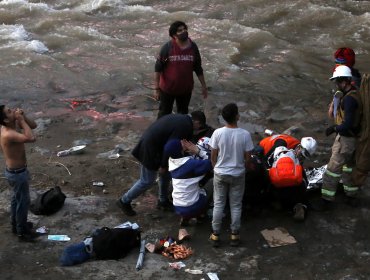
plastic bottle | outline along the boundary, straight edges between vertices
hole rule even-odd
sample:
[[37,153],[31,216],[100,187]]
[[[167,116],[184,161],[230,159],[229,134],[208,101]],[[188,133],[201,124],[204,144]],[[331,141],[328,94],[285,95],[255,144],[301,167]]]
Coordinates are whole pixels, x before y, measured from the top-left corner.
[[67,235],[48,235],[48,240],[59,241],[70,241],[70,237]]
[[69,149],[67,150],[59,151],[57,154],[58,157],[61,157],[66,156],[70,154],[70,150]]
[[91,184],[93,184],[93,186],[102,187],[104,186],[104,183],[100,181],[95,181]]
[[271,136],[272,135],[276,133],[274,131],[269,129],[265,129],[264,134],[265,132],[265,135]]

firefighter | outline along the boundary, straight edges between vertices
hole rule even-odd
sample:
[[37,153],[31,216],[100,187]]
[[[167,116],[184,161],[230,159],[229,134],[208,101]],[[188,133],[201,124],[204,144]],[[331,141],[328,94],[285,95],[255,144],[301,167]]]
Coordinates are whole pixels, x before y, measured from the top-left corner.
[[330,80],[334,81],[338,91],[341,91],[343,94],[336,109],[335,124],[327,128],[325,132],[326,136],[329,136],[335,132],[336,136],[332,148],[332,153],[326,171],[323,176],[323,185],[321,191],[321,199],[315,206],[316,210],[327,210],[332,208],[332,203],[335,199],[338,183],[342,180],[344,192],[346,196],[346,202],[352,206],[356,206],[358,202],[356,198],[359,188],[353,184],[351,177],[352,169],[356,163],[354,157],[357,138],[360,132],[360,126],[362,106],[358,93],[352,82],[352,78],[351,69],[345,65],[341,65],[336,68]]

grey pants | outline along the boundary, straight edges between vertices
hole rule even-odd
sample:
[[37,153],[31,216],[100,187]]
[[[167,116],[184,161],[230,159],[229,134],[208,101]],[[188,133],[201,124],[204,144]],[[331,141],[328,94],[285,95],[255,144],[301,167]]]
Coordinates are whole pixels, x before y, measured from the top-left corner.
[[244,172],[241,176],[236,177],[228,175],[221,175],[214,173],[214,192],[213,196],[214,200],[213,217],[212,224],[213,232],[219,235],[220,229],[221,231],[223,213],[226,203],[227,197],[229,197],[230,210],[231,216],[231,223],[230,227],[233,232],[238,232],[240,228],[242,208],[242,202],[245,186],[245,176]]

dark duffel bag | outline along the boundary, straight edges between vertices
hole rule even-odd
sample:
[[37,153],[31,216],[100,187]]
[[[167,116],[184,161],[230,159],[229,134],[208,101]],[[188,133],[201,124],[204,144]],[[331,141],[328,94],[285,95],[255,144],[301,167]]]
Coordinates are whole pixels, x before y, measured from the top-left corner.
[[140,231],[129,228],[112,228],[104,227],[95,231],[92,236],[93,240],[93,251],[96,258],[101,260],[108,259],[119,259],[124,257],[134,248],[140,246],[141,236]]
[[61,209],[64,204],[66,197],[66,196],[61,190],[59,186],[56,186],[41,194],[31,203],[30,207],[30,211],[36,215],[50,215],[55,213],[59,210]]

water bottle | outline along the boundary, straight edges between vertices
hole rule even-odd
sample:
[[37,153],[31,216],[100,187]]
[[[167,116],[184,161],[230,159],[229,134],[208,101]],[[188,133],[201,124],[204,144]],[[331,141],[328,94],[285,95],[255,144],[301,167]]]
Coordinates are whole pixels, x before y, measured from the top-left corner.
[[270,136],[274,134],[275,134],[273,130],[267,129],[266,128],[264,132],[266,136],[267,135]]
[[57,154],[58,157],[61,157],[66,156],[70,154],[70,150],[62,150],[64,151],[59,151]]

